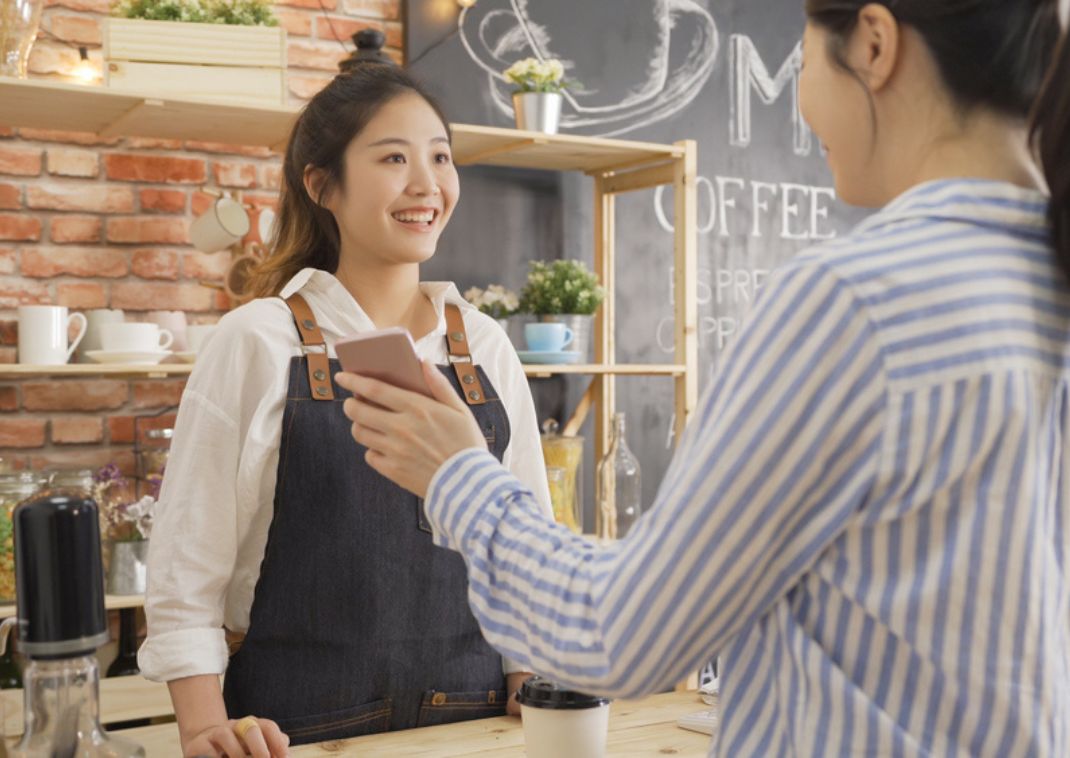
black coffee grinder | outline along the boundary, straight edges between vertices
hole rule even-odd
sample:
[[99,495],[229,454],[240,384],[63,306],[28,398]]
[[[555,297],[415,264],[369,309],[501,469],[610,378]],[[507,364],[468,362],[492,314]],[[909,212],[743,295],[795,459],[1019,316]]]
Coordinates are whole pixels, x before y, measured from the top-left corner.
[[[99,671],[95,650],[108,641],[97,503],[78,494],[55,491],[38,495],[18,505],[13,512],[17,598],[17,631],[19,648],[28,660],[24,673],[24,734],[10,755],[36,758],[145,757],[141,746],[107,734],[99,723]],[[15,621],[8,618],[0,629],[0,651],[6,643],[8,628]]]

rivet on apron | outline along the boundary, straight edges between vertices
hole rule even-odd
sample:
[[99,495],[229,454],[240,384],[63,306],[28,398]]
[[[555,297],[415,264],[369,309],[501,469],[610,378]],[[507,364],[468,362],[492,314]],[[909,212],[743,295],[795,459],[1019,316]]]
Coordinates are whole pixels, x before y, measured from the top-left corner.
[[473,401],[479,401],[481,398],[481,392],[473,390],[468,393],[468,397]]
[[492,690],[488,692],[488,703],[493,705],[496,701],[496,692]]
[[475,377],[469,374],[464,376],[462,380],[465,384],[470,385],[475,382]]
[[464,333],[460,332],[455,332],[451,334],[451,339],[455,342],[465,342],[465,337]]
[[445,693],[441,692],[436,692],[432,698],[432,705],[436,706],[440,706],[445,704],[447,698]]
[[303,324],[304,328],[308,330],[313,330],[315,327],[315,323],[309,319],[304,319]]
[[323,387],[317,387],[316,390],[316,394],[322,397],[323,396],[327,396],[328,392],[327,388]]
[[326,373],[321,369],[319,369],[314,372],[314,378],[319,381],[324,381],[326,378]]

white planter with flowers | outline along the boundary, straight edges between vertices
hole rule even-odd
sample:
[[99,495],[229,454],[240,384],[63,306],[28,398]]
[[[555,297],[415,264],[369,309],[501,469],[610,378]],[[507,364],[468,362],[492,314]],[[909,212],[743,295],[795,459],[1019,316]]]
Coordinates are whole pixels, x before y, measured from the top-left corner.
[[514,112],[517,129],[556,134],[559,128],[564,90],[573,84],[564,80],[564,65],[557,59],[541,61],[531,57],[514,64],[504,72],[505,78],[517,87],[513,94]]

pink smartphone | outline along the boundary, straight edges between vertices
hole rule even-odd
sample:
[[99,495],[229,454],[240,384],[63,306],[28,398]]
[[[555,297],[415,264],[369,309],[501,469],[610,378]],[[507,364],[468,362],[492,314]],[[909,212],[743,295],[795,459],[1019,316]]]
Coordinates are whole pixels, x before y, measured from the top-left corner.
[[416,352],[415,345],[408,330],[402,327],[393,327],[363,333],[335,343],[335,349],[342,367],[346,371],[382,381],[403,389],[433,397],[425,380],[421,364]]

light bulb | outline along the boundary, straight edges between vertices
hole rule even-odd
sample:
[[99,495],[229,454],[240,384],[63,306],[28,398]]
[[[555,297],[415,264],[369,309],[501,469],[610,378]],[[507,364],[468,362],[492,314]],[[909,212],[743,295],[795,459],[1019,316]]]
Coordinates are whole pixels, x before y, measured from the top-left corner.
[[462,8],[467,9],[472,7],[476,5],[477,0],[457,0],[457,4]]
[[97,69],[89,59],[86,47],[79,47],[79,52],[80,60],[73,71],[73,76],[80,81],[87,83],[93,82],[98,76]]

